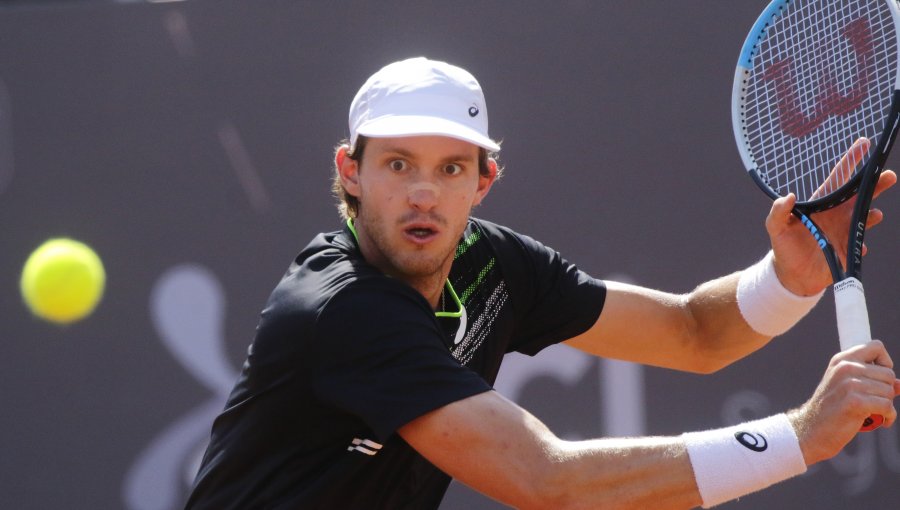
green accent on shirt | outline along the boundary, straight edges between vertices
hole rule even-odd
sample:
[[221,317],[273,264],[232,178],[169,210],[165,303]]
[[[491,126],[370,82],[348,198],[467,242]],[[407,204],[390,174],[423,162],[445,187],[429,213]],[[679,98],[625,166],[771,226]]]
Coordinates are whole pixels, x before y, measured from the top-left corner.
[[460,299],[463,303],[467,302],[467,301],[470,296],[478,287],[482,283],[484,279],[494,266],[496,261],[496,259],[492,257],[486,265],[479,273],[476,279],[463,293],[460,297]]

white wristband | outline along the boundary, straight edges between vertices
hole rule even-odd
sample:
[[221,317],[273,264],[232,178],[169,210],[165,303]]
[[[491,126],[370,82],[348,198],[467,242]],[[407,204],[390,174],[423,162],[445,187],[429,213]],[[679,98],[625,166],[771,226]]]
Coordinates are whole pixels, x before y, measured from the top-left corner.
[[704,508],[708,508],[751,493],[805,472],[807,468],[794,430],[786,415],[780,414],[771,417],[717,430],[682,434],[688,452]]
[[773,253],[770,251],[763,259],[742,272],[738,283],[736,297],[739,309],[746,322],[758,333],[769,336],[775,336],[785,333],[810,311],[824,294],[824,290],[814,296],[804,297],[796,295],[784,287],[776,275],[773,262]]

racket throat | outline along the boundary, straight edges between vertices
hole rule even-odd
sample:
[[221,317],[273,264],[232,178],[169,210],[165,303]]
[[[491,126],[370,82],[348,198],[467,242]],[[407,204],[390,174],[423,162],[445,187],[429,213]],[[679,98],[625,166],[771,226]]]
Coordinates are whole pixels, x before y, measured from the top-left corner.
[[812,235],[816,241],[817,245],[822,249],[825,250],[829,245],[828,241],[823,232],[821,232],[816,224],[806,215],[802,213],[796,212],[795,215],[797,215],[802,223]]
[[830,242],[823,232],[809,216],[795,208],[792,212],[810,233],[821,250],[826,260],[826,262],[832,275],[833,282],[837,283],[845,278],[845,272]]

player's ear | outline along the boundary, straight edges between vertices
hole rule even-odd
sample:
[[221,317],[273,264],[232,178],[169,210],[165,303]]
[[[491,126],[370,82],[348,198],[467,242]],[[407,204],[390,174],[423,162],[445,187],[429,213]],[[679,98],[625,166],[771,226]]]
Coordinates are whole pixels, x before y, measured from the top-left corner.
[[487,175],[479,174],[479,180],[475,200],[473,205],[479,205],[484,198],[488,193],[491,187],[497,178],[498,170],[498,163],[492,158],[488,158],[487,163],[488,171]]
[[357,161],[348,156],[349,149],[349,145],[340,145],[335,153],[335,168],[342,185],[349,195],[359,197],[359,165]]

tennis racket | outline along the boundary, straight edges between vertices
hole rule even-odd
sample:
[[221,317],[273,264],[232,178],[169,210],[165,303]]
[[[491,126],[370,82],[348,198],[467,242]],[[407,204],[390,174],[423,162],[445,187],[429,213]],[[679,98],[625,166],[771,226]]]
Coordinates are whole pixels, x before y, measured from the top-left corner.
[[[732,111],[734,133],[745,168],[756,184],[774,200],[792,193],[798,198],[793,211],[814,238],[824,254],[833,277],[838,331],[842,350],[870,341],[871,335],[860,271],[867,216],[875,187],[897,133],[900,103],[898,67],[898,0],[772,0],[754,24],[742,48],[735,74]],[[857,195],[852,214],[844,267],[824,232],[810,218],[812,214],[835,206]],[[874,430],[882,424],[883,417],[875,415],[866,419],[861,430]]]

